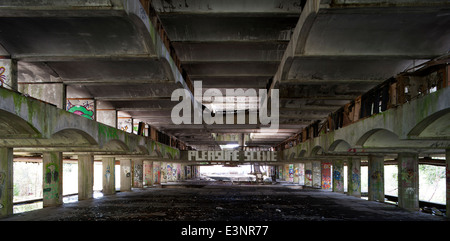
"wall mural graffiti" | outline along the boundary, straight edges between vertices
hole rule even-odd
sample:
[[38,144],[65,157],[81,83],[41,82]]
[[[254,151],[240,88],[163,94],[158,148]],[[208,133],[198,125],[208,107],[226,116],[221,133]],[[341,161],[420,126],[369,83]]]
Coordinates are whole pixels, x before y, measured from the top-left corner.
[[66,110],[71,113],[82,116],[89,119],[94,120],[94,100],[87,100],[67,99],[67,101]]
[[5,73],[6,72],[6,68],[3,66],[1,66],[0,69],[0,87],[4,87],[3,86],[7,79],[7,77]]
[[324,162],[320,165],[322,165],[322,189],[331,189],[331,181],[332,183],[331,176],[331,163],[328,162]]

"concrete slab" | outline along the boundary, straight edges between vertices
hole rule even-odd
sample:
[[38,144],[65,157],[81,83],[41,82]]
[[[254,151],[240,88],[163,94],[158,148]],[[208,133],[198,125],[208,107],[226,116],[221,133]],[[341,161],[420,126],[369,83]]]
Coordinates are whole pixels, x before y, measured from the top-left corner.
[[394,205],[370,201],[342,194],[326,191],[310,189],[300,189],[294,186],[276,185],[230,185],[210,184],[200,188],[191,188],[179,186],[178,188],[162,188],[158,187],[139,189],[135,189],[131,192],[123,192],[94,199],[68,203],[58,207],[51,207],[25,213],[17,214],[0,220],[2,221],[159,221],[315,221],[449,221],[444,217],[418,212],[412,212],[401,209]]

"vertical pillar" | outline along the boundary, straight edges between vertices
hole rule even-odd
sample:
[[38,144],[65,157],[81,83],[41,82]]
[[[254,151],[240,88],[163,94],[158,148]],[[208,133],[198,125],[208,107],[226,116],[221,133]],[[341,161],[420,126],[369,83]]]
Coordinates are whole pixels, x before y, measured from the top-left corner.
[[418,154],[414,153],[399,153],[398,156],[398,206],[405,209],[413,211],[419,211],[419,179],[418,158]]
[[129,159],[122,159],[124,160],[120,160],[120,191],[131,191],[132,182],[131,171],[131,160]]
[[143,188],[143,160],[135,159],[137,160],[133,160],[133,180],[132,187],[137,188]]
[[161,184],[163,183],[167,183],[167,163],[165,162],[161,162]]
[[63,161],[61,152],[44,152],[43,155],[43,207],[53,206],[62,204],[62,189],[63,185],[62,180]]
[[91,154],[84,154],[82,155],[78,155],[78,200],[90,199],[93,198],[93,193],[94,171],[94,156]]
[[294,166],[294,171],[293,182],[296,184],[300,183],[299,182],[299,170],[298,163],[293,164]]
[[446,211],[447,217],[450,217],[450,149],[446,149],[446,187]]
[[153,162],[151,161],[145,160],[147,161],[143,161],[143,165],[144,179],[144,186],[152,186],[153,184]]
[[13,90],[17,91],[18,89],[18,71],[17,60],[9,59],[0,59],[0,87],[2,87]]
[[166,163],[166,168],[167,182],[172,182],[173,180],[173,163]]
[[384,190],[384,156],[369,156],[368,163],[368,200],[375,201],[384,202],[385,197]]
[[333,169],[332,190],[333,192],[344,193],[344,164],[343,160],[333,160]]
[[348,185],[347,191],[347,195],[358,197],[360,198],[361,196],[361,159],[359,158],[349,158],[347,162],[348,172],[347,187]]
[[312,184],[312,163],[310,162],[306,162],[305,165],[305,186],[310,186],[311,188]]
[[0,147],[0,218],[8,216],[13,214],[13,148],[8,148]]
[[102,191],[104,195],[115,194],[115,158],[113,157],[103,157],[102,161],[103,171],[103,191]]
[[325,190],[331,190],[331,164],[332,166],[331,162],[327,161],[322,161],[321,164],[321,176],[322,174],[321,181],[321,188]]
[[321,161],[312,161],[312,184],[314,188],[321,188],[322,179],[321,170]]
[[153,183],[156,184],[161,184],[161,163],[159,162],[153,162]]
[[303,163],[299,163],[299,185],[305,185],[305,164]]

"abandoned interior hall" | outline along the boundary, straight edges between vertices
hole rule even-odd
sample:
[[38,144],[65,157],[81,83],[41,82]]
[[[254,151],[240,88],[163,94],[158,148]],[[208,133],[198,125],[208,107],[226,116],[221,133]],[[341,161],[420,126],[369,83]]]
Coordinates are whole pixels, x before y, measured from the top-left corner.
[[[241,229],[204,230],[203,236],[238,234],[264,236],[264,221],[269,225],[268,234],[274,235],[270,225],[272,221],[431,221],[449,221],[450,191],[450,0],[93,0],[0,0],[0,221],[226,221],[257,222],[259,226],[246,226]],[[199,235],[193,226],[180,227],[174,222],[178,229],[169,231],[181,235]],[[211,225],[215,222],[202,222],[197,227]]]

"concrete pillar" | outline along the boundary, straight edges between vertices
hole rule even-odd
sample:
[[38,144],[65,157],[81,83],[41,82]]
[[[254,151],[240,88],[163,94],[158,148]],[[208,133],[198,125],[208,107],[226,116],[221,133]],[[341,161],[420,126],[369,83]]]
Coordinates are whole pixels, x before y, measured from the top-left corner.
[[103,191],[102,191],[104,195],[115,194],[116,190],[115,189],[115,158],[113,157],[103,157],[102,159],[103,173]]
[[331,190],[332,183],[331,174],[331,166],[332,166],[331,162],[327,161],[322,161],[321,164],[321,188],[325,190]]
[[13,148],[8,148],[0,147],[0,218],[8,216],[13,214]]
[[161,162],[161,173],[160,182],[161,184],[166,183],[167,183],[167,163],[165,162]]
[[120,160],[120,191],[131,191],[132,182],[131,171],[131,160],[129,159],[122,159],[124,160]]
[[305,164],[303,163],[299,163],[299,185],[305,185]]
[[152,186],[153,184],[153,162],[151,161],[145,160],[144,162],[143,160],[143,164],[144,180],[144,186]]
[[91,154],[85,154],[83,155],[78,155],[78,200],[90,199],[93,198],[93,193],[94,171],[94,156]]
[[414,153],[399,153],[398,156],[398,206],[405,209],[413,211],[419,211],[419,175],[418,158],[418,154]]
[[133,178],[132,187],[137,188],[143,188],[143,160],[136,159],[132,161],[133,165]]
[[173,163],[166,163],[166,168],[167,182],[172,182],[173,180]]
[[348,185],[347,191],[347,195],[358,197],[360,198],[361,196],[361,159],[359,158],[349,158],[347,161],[347,168],[348,172],[347,187]]
[[63,181],[62,179],[63,175],[62,173],[63,169],[63,160],[61,152],[44,152],[43,155],[43,207],[54,206],[59,205],[63,203],[62,199],[63,197],[62,193]]
[[315,188],[321,188],[322,181],[321,168],[321,161],[312,161],[312,186]]
[[0,59],[0,87],[2,87],[13,90],[17,91],[18,89],[18,69],[17,60],[11,59]]
[[156,184],[161,184],[161,162],[153,162],[153,183]]
[[298,163],[295,163],[293,167],[294,169],[293,182],[296,184],[300,183],[299,182],[299,170]]
[[446,211],[447,217],[450,217],[450,149],[446,149],[446,187]]
[[344,193],[344,161],[342,160],[333,160],[333,171],[332,190],[333,192]]
[[312,187],[312,163],[310,162],[306,162],[305,165],[305,186],[309,186]]
[[96,110],[95,108],[96,114],[96,121],[110,126],[116,128],[118,128],[118,114],[117,110],[115,110],[113,105],[111,103],[103,101],[97,101],[96,104]]
[[384,156],[369,156],[368,163],[368,200],[375,201],[384,202],[385,197],[384,188]]

